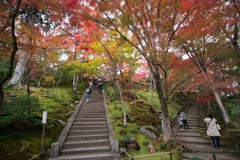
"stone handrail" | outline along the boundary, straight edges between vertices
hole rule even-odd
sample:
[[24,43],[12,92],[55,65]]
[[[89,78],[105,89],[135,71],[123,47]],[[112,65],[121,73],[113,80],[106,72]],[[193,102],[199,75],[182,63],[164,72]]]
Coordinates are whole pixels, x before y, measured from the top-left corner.
[[108,110],[107,108],[107,104],[105,94],[103,89],[103,99],[105,111],[106,114],[107,126],[109,138],[111,150],[112,153],[118,153],[118,141],[116,140],[114,140],[114,136],[112,123],[111,123]]
[[81,99],[74,111],[72,115],[70,117],[62,132],[57,141],[58,142],[52,143],[50,154],[50,157],[56,157],[58,156],[60,151],[62,147],[64,142],[65,142],[66,138],[71,127],[73,122],[74,121],[77,114],[81,106],[84,101],[86,94],[85,92]]

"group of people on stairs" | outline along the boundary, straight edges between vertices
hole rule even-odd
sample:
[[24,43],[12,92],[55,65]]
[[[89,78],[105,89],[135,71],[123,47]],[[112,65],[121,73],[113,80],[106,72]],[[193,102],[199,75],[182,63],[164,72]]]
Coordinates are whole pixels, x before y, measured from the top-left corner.
[[103,87],[103,83],[102,80],[99,80],[99,81],[96,79],[92,80],[89,80],[88,85],[89,85],[86,91],[86,102],[87,104],[90,100],[90,96],[92,92],[92,88],[94,87],[98,87],[98,90],[99,94],[102,94]]
[[[204,122],[206,122],[207,126],[206,132],[208,136],[209,136],[211,140],[212,146],[215,149],[219,149],[221,148],[220,139],[220,129],[221,129],[219,124],[218,124],[216,119],[211,115],[213,114],[209,114],[208,117],[204,118]],[[186,114],[183,110],[180,110],[177,117],[180,128],[180,130],[189,129],[189,124],[188,126]]]
[[181,110],[178,112],[178,116],[177,119],[178,117],[178,122],[180,126],[180,130],[187,129],[189,129],[189,124],[188,126],[186,114],[183,110]]

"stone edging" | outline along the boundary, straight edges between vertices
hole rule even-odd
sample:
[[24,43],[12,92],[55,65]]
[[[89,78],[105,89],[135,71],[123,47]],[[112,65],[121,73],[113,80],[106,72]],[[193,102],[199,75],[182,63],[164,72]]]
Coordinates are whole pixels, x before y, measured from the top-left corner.
[[65,142],[66,138],[71,127],[73,122],[75,119],[76,115],[77,115],[79,110],[81,106],[84,101],[86,94],[85,92],[81,99],[74,111],[73,113],[70,117],[62,132],[59,137],[57,141],[58,142],[52,143],[50,154],[50,157],[57,157],[59,155],[59,151],[60,151],[62,147],[64,142]]
[[112,123],[111,123],[108,110],[107,108],[107,104],[106,97],[103,89],[103,101],[106,115],[107,125],[108,132],[110,144],[112,154],[113,153],[118,153],[119,148],[118,143],[118,141],[116,140],[114,140],[114,135]]

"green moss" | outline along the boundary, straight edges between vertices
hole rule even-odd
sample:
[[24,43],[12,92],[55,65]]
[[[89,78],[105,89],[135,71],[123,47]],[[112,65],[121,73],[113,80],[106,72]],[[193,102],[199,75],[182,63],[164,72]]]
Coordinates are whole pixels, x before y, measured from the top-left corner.
[[[76,109],[70,105],[74,100],[72,99],[73,95],[71,92],[71,87],[65,88],[56,88],[53,93],[52,88],[49,89],[45,88],[37,88],[31,87],[32,94],[30,95],[38,98],[41,105],[42,110],[48,111],[47,120],[47,124],[45,125],[44,148],[45,151],[49,150],[52,143],[56,141],[60,134],[64,126],[56,120],[60,119],[66,122],[70,118],[65,114],[72,111]],[[42,125],[38,125],[33,128],[33,127],[23,131],[19,131],[15,130],[10,126],[0,131],[0,142],[2,143],[0,151],[1,158],[5,160],[10,160],[14,159],[23,160],[29,159],[41,152]],[[42,111],[34,111],[32,113],[40,118],[42,117]],[[36,160],[41,159],[47,159],[48,152],[40,158],[36,158]],[[24,90],[19,90],[17,96],[22,95],[20,94],[25,94]],[[81,97],[80,93],[78,97]]]
[[[150,130],[157,135],[161,134],[160,133],[161,125],[157,111],[160,105],[158,97],[156,92],[151,93],[151,92],[144,90],[138,90],[134,91],[123,89],[124,91],[123,98],[125,102],[126,107],[127,121],[127,126],[123,126],[123,109],[122,105],[119,101],[111,99],[111,103],[107,106],[109,111],[111,120],[114,128],[114,136],[119,142],[120,147],[126,147],[125,145],[126,137],[131,137],[135,138],[137,142],[141,147],[141,151],[136,151],[132,149],[128,148],[127,151],[130,155],[134,156],[145,155],[149,155],[148,144],[154,144],[154,147],[159,151],[153,153],[161,153],[165,150],[168,151],[172,148],[167,148],[164,144],[163,140],[157,140],[157,142],[149,137],[145,135],[140,132],[140,128],[142,127],[150,129],[150,128],[154,128],[156,130]],[[175,118],[179,109],[183,107],[173,101],[169,105],[171,109],[169,109],[169,115],[171,119]],[[158,158],[169,160],[169,154],[165,154],[167,155],[155,156],[148,158],[150,160],[160,159]],[[173,159],[180,159],[180,151],[178,151],[173,154]],[[112,94],[113,89],[111,87],[107,87],[108,94]],[[150,98],[153,93],[153,99]]]

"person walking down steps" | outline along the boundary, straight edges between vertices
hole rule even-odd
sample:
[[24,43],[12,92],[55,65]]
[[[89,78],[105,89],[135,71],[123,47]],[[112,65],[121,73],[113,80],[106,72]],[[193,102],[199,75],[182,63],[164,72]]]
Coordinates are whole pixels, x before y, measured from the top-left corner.
[[90,86],[89,86],[86,91],[86,103],[89,103],[90,99],[90,94],[91,96],[92,90]]
[[181,112],[182,111],[178,111],[177,119],[178,121],[180,130],[183,130],[183,124]]
[[207,135],[210,136],[211,140],[211,141],[213,148],[218,149],[220,149],[221,145],[220,147],[220,133],[218,129],[217,122],[216,124],[216,119],[214,118],[213,117],[210,113],[207,118],[204,119],[204,120],[207,124]]
[[188,126],[186,114],[184,111],[181,111],[180,115],[182,119],[183,127],[185,129],[189,129],[189,124]]

